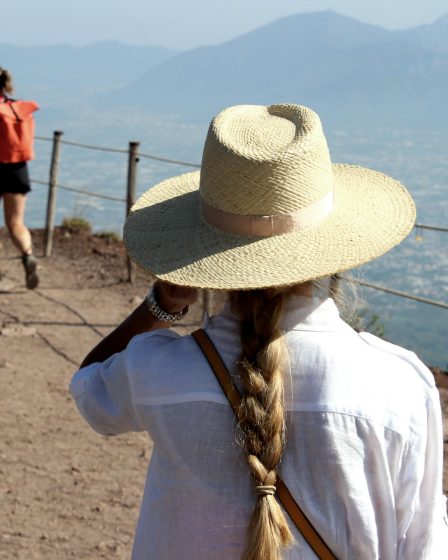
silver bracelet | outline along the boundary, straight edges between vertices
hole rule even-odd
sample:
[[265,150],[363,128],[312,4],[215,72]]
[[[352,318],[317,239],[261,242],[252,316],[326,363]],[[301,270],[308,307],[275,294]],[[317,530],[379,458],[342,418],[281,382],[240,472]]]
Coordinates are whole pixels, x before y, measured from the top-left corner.
[[159,305],[156,299],[154,286],[153,285],[146,297],[147,306],[150,312],[153,316],[162,321],[167,322],[174,322],[182,319],[186,315],[189,310],[189,305],[179,312],[175,313],[169,313],[163,310]]

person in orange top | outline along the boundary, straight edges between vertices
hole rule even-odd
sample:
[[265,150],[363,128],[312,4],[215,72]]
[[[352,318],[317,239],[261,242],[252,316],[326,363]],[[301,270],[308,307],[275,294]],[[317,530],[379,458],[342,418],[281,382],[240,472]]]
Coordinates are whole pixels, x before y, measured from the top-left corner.
[[25,274],[26,288],[31,289],[37,288],[39,282],[36,259],[33,253],[31,235],[24,222],[24,218],[27,195],[31,190],[27,161],[34,158],[33,145],[34,123],[33,112],[38,109],[37,103],[30,101],[15,101],[9,97],[13,92],[13,83],[11,73],[0,66],[0,193],[0,197],[3,201],[5,223],[14,244],[21,253]]

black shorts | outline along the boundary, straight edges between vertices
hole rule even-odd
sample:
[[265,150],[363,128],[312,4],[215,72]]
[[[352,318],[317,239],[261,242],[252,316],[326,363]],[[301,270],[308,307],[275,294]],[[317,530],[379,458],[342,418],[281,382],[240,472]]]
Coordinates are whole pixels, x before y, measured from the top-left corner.
[[30,192],[31,188],[27,164],[26,162],[21,162],[17,163],[0,163],[0,196],[7,193],[22,194],[26,194]]

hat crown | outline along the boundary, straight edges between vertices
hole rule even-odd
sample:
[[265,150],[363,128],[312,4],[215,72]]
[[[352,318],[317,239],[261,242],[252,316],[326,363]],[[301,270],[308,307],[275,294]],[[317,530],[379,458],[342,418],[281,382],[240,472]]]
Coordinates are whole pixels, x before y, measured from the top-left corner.
[[267,106],[242,105],[228,108],[216,116],[211,122],[204,148],[201,170],[200,187],[201,198],[212,207],[228,213],[243,215],[270,215],[291,213],[308,207],[333,191],[333,171],[327,144],[319,118],[311,109],[299,105],[279,104]]

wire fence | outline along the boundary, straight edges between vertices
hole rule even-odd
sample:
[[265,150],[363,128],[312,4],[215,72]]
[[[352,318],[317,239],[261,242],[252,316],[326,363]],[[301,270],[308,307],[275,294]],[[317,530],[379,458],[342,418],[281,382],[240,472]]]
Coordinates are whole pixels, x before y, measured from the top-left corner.
[[[89,196],[122,203],[126,203],[126,198],[122,197],[115,197],[115,196],[98,193],[82,189],[68,186],[57,183],[57,187],[62,190],[64,190]],[[37,179],[33,179],[33,183],[39,184],[41,185],[48,186],[48,181],[45,181]]]
[[[44,181],[40,179],[32,179],[35,183],[49,187],[49,199],[47,211],[46,232],[47,245],[50,238],[53,225],[48,215],[50,207],[54,204],[56,189],[60,189],[88,196],[126,204],[128,212],[135,200],[136,167],[140,157],[159,162],[193,168],[200,168],[200,164],[178,160],[162,156],[146,153],[139,151],[139,142],[130,142],[128,149],[100,146],[65,140],[62,139],[62,132],[55,131],[53,138],[36,136],[37,141],[53,142],[53,149],[49,181]],[[60,184],[57,180],[57,174],[59,159],[59,144],[104,152],[127,154],[129,159],[128,166],[127,197],[118,197]],[[357,282],[365,287],[407,299],[441,308],[448,309],[448,303],[443,302],[419,296],[406,292],[392,289],[384,286],[363,281]],[[421,230],[427,230],[444,233],[448,233],[448,227],[428,224],[415,223],[414,227],[419,237]],[[132,282],[132,266],[129,261],[129,278]],[[47,247],[45,255],[49,256],[50,252]],[[50,200],[53,195],[53,202]]]
[[429,230],[443,232],[448,233],[448,228],[444,227],[429,225],[422,224],[418,223],[416,223],[413,227],[417,230],[424,230],[422,229]]
[[[143,158],[166,163],[178,165],[185,167],[200,168],[200,164],[178,160],[137,151],[137,156]],[[105,147],[70,141],[64,140],[60,140],[61,144],[104,152],[128,154],[129,150],[120,148]],[[53,142],[53,138],[36,136],[37,140]]]
[[409,293],[397,290],[392,289],[381,285],[370,283],[365,281],[357,280],[357,284],[369,288],[386,293],[394,295],[418,302],[427,304],[446,309],[448,309],[448,303],[446,303],[428,298],[423,297],[414,295]]

